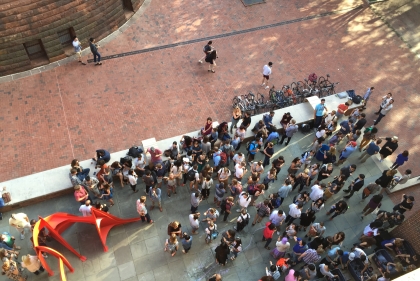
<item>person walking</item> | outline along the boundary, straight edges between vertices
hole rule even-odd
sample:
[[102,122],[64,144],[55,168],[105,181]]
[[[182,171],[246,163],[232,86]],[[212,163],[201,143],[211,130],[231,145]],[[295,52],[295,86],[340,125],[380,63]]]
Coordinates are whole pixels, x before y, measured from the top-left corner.
[[95,66],[96,65],[102,65],[102,62],[100,62],[101,58],[101,56],[98,50],[100,47],[99,45],[94,42],[96,42],[94,38],[90,38],[89,43],[91,52],[92,52],[94,59]]
[[375,126],[380,122],[382,118],[386,116],[393,107],[394,100],[392,98],[381,110],[379,113],[379,116],[374,121],[374,126]]
[[202,64],[206,57],[212,50],[213,49],[212,45],[212,41],[210,40],[203,48],[204,55],[201,59],[200,58],[198,62]]
[[206,56],[205,61],[209,63],[209,67],[208,72],[210,72],[215,73],[214,67],[215,68],[216,66],[216,59],[218,58],[217,53],[218,52],[214,49],[212,49]]
[[379,139],[375,141],[371,141],[366,149],[364,149],[364,151],[359,157],[361,163],[365,163],[366,160],[370,157],[374,155],[379,153],[380,147],[379,149],[379,144],[383,143],[382,142],[382,139]]
[[396,160],[392,166],[391,165],[390,169],[396,169],[401,166],[407,161],[408,161],[409,152],[406,149],[405,151],[404,151],[397,156]]
[[278,196],[280,197],[280,205],[282,204],[285,198],[287,198],[287,197],[289,193],[292,189],[291,181],[288,179],[286,179],[284,183],[280,188],[278,192]]
[[382,101],[381,103],[378,111],[373,114],[379,115],[381,110],[387,105],[392,98],[392,93],[388,93],[387,95],[382,97]]
[[269,76],[271,75],[272,71],[272,67],[273,63],[271,62],[270,62],[266,65],[264,65],[262,75],[263,73],[263,77],[261,86],[264,87],[265,85],[265,89],[269,89],[268,80],[269,82]]
[[333,216],[329,218],[329,220],[333,220],[336,216],[343,214],[347,211],[348,207],[347,203],[343,200],[340,200],[330,208],[330,210],[326,213],[328,217],[331,213],[335,213],[334,214]]
[[73,41],[72,44],[74,48],[75,54],[76,52],[76,56],[78,59],[78,63],[79,61],[82,65],[86,65],[87,64],[83,62],[81,58],[82,47],[80,42],[76,36],[75,36]]
[[263,236],[262,241],[266,241],[264,248],[268,250],[270,250],[269,244],[271,243],[273,235],[276,230],[276,226],[272,223],[269,220],[267,223],[266,221],[265,227],[263,231]]
[[350,141],[346,146],[341,152],[339,158],[339,160],[335,165],[339,166],[340,165],[344,163],[347,159],[357,148],[357,143],[354,141]]
[[374,211],[375,209],[380,207],[381,206],[381,202],[383,198],[383,195],[381,194],[377,194],[379,195],[374,195],[364,208],[362,211],[361,220],[363,220],[365,216],[366,216]]
[[234,203],[234,198],[230,196],[222,200],[221,204],[220,208],[221,207],[220,215],[224,215],[223,218],[223,222],[227,222],[227,219],[232,210]]
[[378,131],[377,127],[371,126],[367,128],[366,128],[363,133],[362,139],[359,146],[359,151],[362,151],[363,146],[364,147],[372,141],[376,140],[376,134]]
[[233,227],[237,232],[239,232],[243,230],[248,224],[250,219],[250,215],[247,213],[247,209],[246,208],[242,208],[241,212],[237,219],[237,225]]
[[315,123],[314,121],[315,128],[319,128],[317,127],[321,124],[323,116],[324,116],[324,110],[328,111],[327,107],[325,105],[325,99],[321,99],[321,103],[317,105],[316,106],[314,112],[314,117]]
[[368,88],[364,96],[363,95],[364,104],[362,108],[362,109],[366,109],[367,103],[370,98],[371,94],[373,93],[375,88],[373,87],[369,87],[371,88]]
[[92,205],[91,207],[91,202],[90,200],[86,200],[84,204],[80,206],[79,210],[82,214],[84,218],[85,217],[91,216],[91,211]]
[[12,214],[10,218],[9,219],[9,225],[15,227],[20,234],[21,239],[22,241],[25,237],[25,228],[31,229],[31,228],[28,216],[24,213],[18,213],[16,214]]
[[398,137],[396,136],[391,137],[393,138],[385,138],[381,137],[380,139],[382,139],[386,140],[386,143],[384,144],[379,152],[380,156],[380,162],[382,162],[385,158],[393,153],[398,147]]
[[146,202],[146,196],[141,196],[141,198],[137,200],[136,204],[137,206],[137,211],[139,214],[143,223],[144,222],[147,220],[147,222],[151,224],[152,223],[155,221],[151,220],[150,216],[148,213],[145,202]]

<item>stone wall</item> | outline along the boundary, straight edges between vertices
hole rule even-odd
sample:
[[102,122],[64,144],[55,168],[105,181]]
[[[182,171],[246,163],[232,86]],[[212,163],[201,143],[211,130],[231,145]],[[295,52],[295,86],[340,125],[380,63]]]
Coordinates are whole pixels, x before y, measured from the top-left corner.
[[[128,19],[126,15],[128,11],[123,4],[126,0],[2,0],[0,4],[0,76],[31,69],[38,63],[44,64],[56,61],[65,57],[64,46],[59,39],[58,32],[69,30],[70,35],[76,35],[85,47],[88,42],[88,38],[93,37],[100,39],[114,31]],[[25,43],[31,42],[39,40],[46,53],[37,62],[31,61],[24,46]],[[134,11],[138,11],[144,0],[127,0],[131,2]]]

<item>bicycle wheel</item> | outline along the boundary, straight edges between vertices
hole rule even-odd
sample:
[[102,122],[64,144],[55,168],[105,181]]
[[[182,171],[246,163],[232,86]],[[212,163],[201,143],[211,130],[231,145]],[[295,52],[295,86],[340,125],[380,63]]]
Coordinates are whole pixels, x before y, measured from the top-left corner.
[[324,88],[325,86],[326,79],[322,76],[320,77],[319,77],[318,81],[318,85],[320,88]]

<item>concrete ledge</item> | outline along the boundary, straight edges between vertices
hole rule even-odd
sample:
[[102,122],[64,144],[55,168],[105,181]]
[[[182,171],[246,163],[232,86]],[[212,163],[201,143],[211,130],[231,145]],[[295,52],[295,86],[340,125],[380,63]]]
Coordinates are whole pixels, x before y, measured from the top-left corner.
[[[0,186],[6,186],[8,191],[11,193],[12,201],[2,210],[10,210],[47,200],[59,196],[66,194],[71,194],[73,190],[69,178],[70,164],[68,165],[4,182]],[[280,129],[280,121],[284,113],[290,112],[299,125],[313,120],[313,104],[306,102],[296,105],[276,110],[273,120],[273,124],[277,125]],[[160,149],[163,151],[171,147],[173,141],[179,142],[183,135],[188,135],[192,137],[199,135],[199,130],[158,141],[154,138],[148,139],[142,141],[144,151],[152,146]],[[341,99],[335,96],[330,96],[325,98],[327,107],[330,111],[337,108],[338,105],[346,101],[346,99]],[[267,112],[253,116],[250,128],[246,133],[245,138],[250,139],[254,135],[251,130],[258,121],[263,119],[263,115],[267,113]],[[94,175],[100,169],[95,169],[94,162],[90,159],[88,160],[80,161],[81,166],[85,168],[90,168],[90,175]],[[110,163],[118,161],[125,156],[129,148],[124,150],[112,153]],[[375,160],[377,165],[386,165],[390,166],[391,164],[386,163]],[[353,104],[350,109],[363,106]],[[220,123],[215,121],[212,126],[216,126]],[[147,162],[150,160],[150,155],[146,155]],[[167,157],[162,157],[165,161]]]

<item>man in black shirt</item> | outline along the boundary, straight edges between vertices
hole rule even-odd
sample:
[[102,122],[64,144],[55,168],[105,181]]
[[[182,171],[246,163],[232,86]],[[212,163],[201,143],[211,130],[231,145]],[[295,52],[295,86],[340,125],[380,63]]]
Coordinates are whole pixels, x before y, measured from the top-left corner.
[[354,171],[356,170],[357,166],[354,164],[351,165],[347,167],[343,167],[345,168],[340,169],[340,175],[344,176],[345,178],[346,179],[351,176]]
[[251,118],[249,112],[245,112],[244,117],[243,117],[241,126],[245,127],[245,129],[246,131],[248,127],[249,127],[251,123]]
[[355,133],[357,129],[358,130],[361,130],[365,125],[367,121],[365,118],[366,117],[365,113],[361,113],[358,117],[358,118],[354,126],[353,125],[353,129],[352,132]]
[[212,50],[213,49],[212,46],[212,41],[208,41],[207,46],[206,44],[203,48],[204,55],[199,61],[199,63],[203,63],[203,61],[206,57],[208,53],[209,54]]

